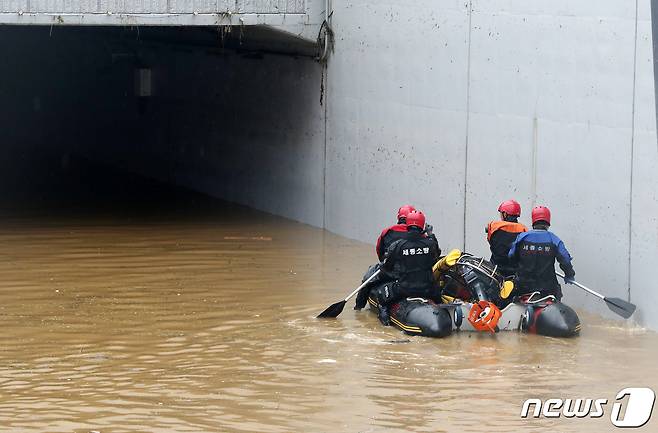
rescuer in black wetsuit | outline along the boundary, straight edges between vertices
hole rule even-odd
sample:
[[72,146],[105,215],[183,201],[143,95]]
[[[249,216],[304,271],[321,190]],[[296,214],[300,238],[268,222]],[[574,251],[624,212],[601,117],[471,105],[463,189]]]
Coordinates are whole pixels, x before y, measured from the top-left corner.
[[492,221],[485,227],[485,231],[492,255],[490,261],[497,266],[497,271],[506,277],[514,274],[516,269],[508,257],[509,250],[519,233],[526,232],[527,228],[522,224],[518,222],[521,212],[521,207],[519,203],[514,200],[507,200],[500,204],[498,209],[501,219],[500,221]]
[[383,272],[391,277],[392,281],[378,290],[379,320],[387,327],[390,323],[390,317],[389,306],[396,301],[408,297],[422,297],[436,300],[440,302],[440,292],[436,285],[431,267],[439,260],[440,250],[435,236],[428,236],[424,233],[425,225],[425,217],[422,212],[412,211],[407,216],[406,223],[408,234],[407,238],[396,241],[387,250],[386,257],[381,267]]
[[571,263],[572,258],[561,239],[549,230],[551,218],[550,210],[543,206],[536,206],[532,212],[533,230],[519,234],[510,249],[508,256],[512,262],[518,264],[516,274],[515,291],[517,295],[538,291],[541,296],[553,295],[559,301],[562,297],[562,292],[555,273],[554,265],[557,260],[566,277],[565,282],[571,285],[574,281],[575,272]]
[[[400,239],[406,238],[408,233],[406,225],[406,218],[409,212],[416,210],[413,205],[403,205],[398,209],[397,218],[397,224],[386,228],[383,230],[377,240],[376,247],[376,251],[379,262],[383,262],[387,249],[391,244]],[[354,310],[360,310],[365,307],[371,288],[376,285],[386,280],[384,275],[380,275],[376,277],[366,286],[360,290],[355,300]],[[369,268],[364,278],[364,282],[373,273],[379,269],[381,263],[377,263]]]

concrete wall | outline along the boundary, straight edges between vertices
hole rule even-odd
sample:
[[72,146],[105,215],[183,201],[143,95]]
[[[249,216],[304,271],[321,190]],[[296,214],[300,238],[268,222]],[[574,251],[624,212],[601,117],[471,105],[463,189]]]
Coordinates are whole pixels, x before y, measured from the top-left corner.
[[312,42],[316,39],[320,26],[325,17],[326,0],[119,0],[96,1],[58,0],[0,0],[0,24],[21,25],[44,25],[56,27],[71,26],[204,26],[212,27],[229,26],[268,26],[276,28],[292,37],[302,38]]
[[468,71],[468,15],[462,1],[433,2],[424,0],[410,7],[402,2],[356,1],[334,1],[333,25],[337,36],[334,53],[329,64],[328,148],[327,169],[327,229],[373,243],[382,228],[395,222],[395,212],[400,204],[411,203],[427,212],[430,222],[434,224],[443,247],[462,245],[464,229],[464,173],[466,150]]
[[[658,154],[649,0],[634,2],[622,0],[537,2],[476,0],[469,2],[415,2],[413,6],[397,1],[334,1],[333,27],[337,35],[335,51],[329,67],[329,95],[326,228],[371,243],[380,227],[392,222],[396,206],[410,201],[426,211],[444,247],[463,247],[476,254],[488,254],[483,225],[496,216],[496,206],[504,199],[515,198],[522,203],[526,223],[533,204],[546,204],[554,211],[554,231],[562,237],[575,258],[574,263],[580,281],[609,295],[630,298],[639,304],[656,299],[655,285],[648,273],[658,266],[656,195]],[[608,314],[604,305],[572,288],[567,289],[567,302]],[[658,319],[639,310],[636,317],[640,322],[658,329]],[[365,226],[345,215],[356,212],[367,215],[371,225]]]

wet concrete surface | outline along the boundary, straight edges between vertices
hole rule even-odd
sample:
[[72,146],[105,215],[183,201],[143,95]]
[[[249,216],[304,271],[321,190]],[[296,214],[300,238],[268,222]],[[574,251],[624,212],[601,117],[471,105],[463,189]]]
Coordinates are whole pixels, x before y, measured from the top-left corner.
[[[647,386],[657,390],[658,334],[626,323],[607,321],[581,313],[583,329],[580,337],[564,340],[509,332],[491,336],[462,332],[442,340],[406,336],[396,328],[383,328],[370,311],[353,312],[351,301],[337,320],[317,320],[316,314],[351,291],[375,256],[373,247],[322,230],[127,175],[115,190],[90,183],[88,195],[73,194],[65,206],[53,197],[24,206],[10,202],[0,214],[0,430],[11,432],[339,432],[614,431],[609,417],[616,393],[627,386]],[[523,419],[519,416],[525,398],[608,398],[605,415],[597,419]],[[639,431],[658,431],[658,415]]]

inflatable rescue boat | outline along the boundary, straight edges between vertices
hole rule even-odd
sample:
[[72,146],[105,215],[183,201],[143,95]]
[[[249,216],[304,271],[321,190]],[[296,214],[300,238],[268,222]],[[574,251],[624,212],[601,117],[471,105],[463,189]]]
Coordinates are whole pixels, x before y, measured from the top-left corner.
[[[439,303],[423,298],[407,298],[391,305],[389,309],[391,324],[408,334],[432,337],[446,337],[456,330],[469,331],[479,330],[468,317],[473,313],[473,305],[483,301],[492,303],[500,308],[496,331],[516,331],[554,337],[572,337],[578,335],[581,327],[579,317],[573,309],[551,296],[540,297],[538,292],[512,297],[511,302],[507,300],[513,288],[511,281],[506,281],[487,260],[454,250],[442,259],[434,266],[434,273],[437,284],[437,290],[441,290],[443,303]],[[378,312],[377,293],[388,281],[378,281],[369,288],[368,303],[372,311]],[[373,265],[366,274],[364,281],[374,273],[378,267]]]

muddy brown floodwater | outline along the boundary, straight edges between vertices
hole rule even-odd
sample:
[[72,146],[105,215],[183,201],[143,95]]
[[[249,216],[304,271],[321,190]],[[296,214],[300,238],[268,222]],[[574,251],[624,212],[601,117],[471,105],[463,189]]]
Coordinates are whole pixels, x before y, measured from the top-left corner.
[[[658,388],[658,336],[654,332],[581,313],[583,326],[580,338],[561,339],[505,333],[494,336],[459,333],[443,340],[410,337],[393,328],[382,328],[373,313],[352,311],[352,301],[337,320],[316,320],[315,315],[350,292],[374,257],[373,247],[284,219],[217,202],[200,208],[154,213],[145,216],[117,213],[4,215],[0,221],[0,431],[15,432],[404,432],[611,431],[610,408],[618,390],[631,386]],[[604,417],[597,419],[520,419],[522,401],[528,398],[607,398],[610,402]],[[657,415],[641,430],[658,431]]]

